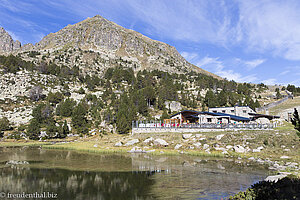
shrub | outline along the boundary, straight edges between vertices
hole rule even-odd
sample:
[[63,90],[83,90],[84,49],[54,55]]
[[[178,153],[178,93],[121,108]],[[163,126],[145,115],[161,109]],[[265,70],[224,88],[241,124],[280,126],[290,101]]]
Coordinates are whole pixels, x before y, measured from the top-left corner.
[[12,130],[11,129],[13,128],[11,128],[9,120],[5,117],[4,117],[0,119],[0,131]]

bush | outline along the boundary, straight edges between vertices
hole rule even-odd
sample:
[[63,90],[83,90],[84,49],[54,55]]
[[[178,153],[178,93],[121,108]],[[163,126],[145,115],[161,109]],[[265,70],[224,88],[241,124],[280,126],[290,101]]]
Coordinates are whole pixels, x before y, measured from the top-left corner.
[[38,101],[43,98],[42,89],[40,86],[36,86],[32,88],[29,92],[30,99],[33,101]]
[[50,92],[49,93],[47,99],[49,103],[56,104],[57,104],[63,100],[63,94],[59,92],[54,93]]
[[79,94],[85,94],[85,90],[81,87],[78,91]]
[[296,178],[291,178],[287,177],[277,181],[276,183],[272,182],[262,181],[253,185],[244,192],[239,192],[239,193],[235,195],[230,197],[229,199],[234,200],[243,200],[241,199],[254,200],[281,199],[300,199],[300,179]]
[[63,101],[59,104],[58,105],[56,109],[56,114],[64,117],[70,117],[72,114],[74,107],[76,104],[76,102],[72,99],[68,98],[64,101]]
[[3,131],[11,130],[13,128],[11,128],[9,120],[5,117],[4,117],[0,119],[0,132]]

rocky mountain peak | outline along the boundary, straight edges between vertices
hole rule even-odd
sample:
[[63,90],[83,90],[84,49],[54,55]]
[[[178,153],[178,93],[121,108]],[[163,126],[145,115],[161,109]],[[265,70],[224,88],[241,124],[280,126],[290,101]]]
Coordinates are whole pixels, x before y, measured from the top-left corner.
[[32,48],[32,50],[39,51],[48,50],[53,51],[71,49],[79,49],[88,51],[99,52],[103,55],[107,55],[110,59],[115,58],[128,59],[136,61],[136,66],[141,66],[136,70],[144,70],[142,69],[152,70],[156,69],[170,72],[181,73],[186,73],[191,71],[195,71],[219,78],[221,78],[187,62],[178,52],[175,47],[173,47],[165,43],[151,39],[137,32],[120,26],[115,23],[108,20],[99,15],[97,15],[91,18],[88,18],[76,24],[67,26],[55,33],[51,33],[46,36]]
[[14,41],[7,31],[2,27],[0,27],[0,52],[13,52],[11,51],[17,50],[21,48],[21,44],[18,40]]

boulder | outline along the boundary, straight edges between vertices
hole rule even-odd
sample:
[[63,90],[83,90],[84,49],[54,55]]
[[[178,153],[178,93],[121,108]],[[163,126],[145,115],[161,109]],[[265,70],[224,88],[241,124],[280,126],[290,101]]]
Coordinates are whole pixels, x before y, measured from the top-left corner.
[[260,124],[270,124],[270,120],[266,118],[259,118],[254,121]]
[[6,165],[18,165],[29,164],[29,162],[25,161],[24,161],[10,160],[6,162]]
[[253,153],[260,152],[262,150],[258,149],[253,149],[253,151],[252,149]]
[[165,140],[161,139],[157,138],[159,139],[154,140],[154,145],[163,146],[168,146],[169,145]]
[[182,137],[184,139],[188,139],[192,137],[192,134],[183,134]]
[[171,110],[171,112],[175,112],[173,111],[177,112],[183,109],[182,108],[182,107],[180,102],[172,101],[165,101],[165,106],[166,108]]
[[115,143],[115,145],[113,146],[120,147],[123,145],[122,142],[118,141],[120,142]]
[[129,141],[124,145],[126,146],[130,146],[135,144],[139,142],[139,139],[134,139]]
[[261,146],[256,149],[262,150],[265,148]]
[[193,144],[196,148],[200,148],[201,144],[202,143],[198,142]]
[[221,138],[225,135],[223,134],[219,135],[217,135],[216,138],[216,140],[221,140]]
[[222,147],[215,147],[215,150],[218,151],[224,151],[222,152],[226,151],[226,149]]
[[198,138],[202,137],[204,135],[200,134],[196,134],[195,137]]
[[289,159],[291,157],[287,156],[282,156],[279,158],[284,159]]
[[97,148],[98,146],[96,143],[93,147]]
[[203,149],[208,149],[209,147],[209,145],[208,144],[204,144],[203,147]]
[[139,147],[136,146],[134,147],[129,151],[127,152],[130,153],[144,153],[147,151],[144,151]]
[[152,141],[153,141],[153,137],[149,137],[151,138],[147,138],[147,139],[142,142],[144,143],[148,143]]
[[234,151],[238,153],[245,153],[245,148],[244,147],[240,145],[237,145],[233,147]]
[[181,144],[177,144],[174,148],[176,150],[182,147],[182,145]]
[[286,174],[279,174],[281,175],[269,176],[264,180],[270,182],[275,182],[275,183],[279,180],[287,176]]

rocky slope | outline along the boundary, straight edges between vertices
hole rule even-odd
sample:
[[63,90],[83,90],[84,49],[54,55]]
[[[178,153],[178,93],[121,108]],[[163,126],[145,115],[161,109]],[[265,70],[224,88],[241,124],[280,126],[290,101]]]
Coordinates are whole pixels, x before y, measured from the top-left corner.
[[5,28],[0,27],[0,52],[11,52],[17,50],[21,48],[21,43],[18,41],[14,41],[10,35],[8,35],[10,34],[3,29]]
[[[219,79],[221,78],[187,62],[178,52],[175,48],[165,43],[153,40],[139,33],[132,30],[126,29],[98,15],[92,18],[88,18],[83,21],[73,25],[69,25],[55,33],[51,33],[46,36],[39,42],[34,45],[30,44],[26,44],[20,49],[20,43],[12,41],[11,37],[2,28],[0,34],[0,48],[5,49],[5,52],[12,52],[23,53],[23,59],[28,56],[23,52],[34,51],[39,52],[41,56],[34,58],[28,58],[32,61],[40,62],[42,58],[48,62],[53,61],[58,64],[63,64],[69,66],[77,65],[84,71],[88,73],[92,71],[96,72],[100,72],[100,74],[108,68],[117,65],[121,65],[125,67],[131,67],[136,71],[145,70],[152,70],[156,69],[174,73],[187,73],[193,71],[212,76]],[[60,58],[63,54],[64,58],[57,59],[58,55]],[[1,47],[1,41],[3,44]]]

